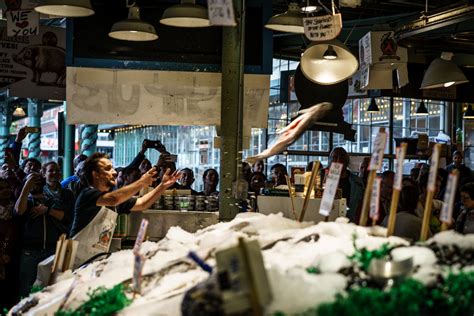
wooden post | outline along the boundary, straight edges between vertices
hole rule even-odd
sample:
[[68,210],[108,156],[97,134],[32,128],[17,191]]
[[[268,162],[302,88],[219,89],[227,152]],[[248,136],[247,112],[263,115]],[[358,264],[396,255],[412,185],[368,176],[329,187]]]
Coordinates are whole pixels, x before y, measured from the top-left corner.
[[440,144],[435,144],[432,155],[430,165],[430,170],[427,187],[427,194],[425,202],[425,206],[424,210],[422,226],[420,237],[420,241],[424,241],[428,238],[429,232],[429,225],[431,217],[433,201],[434,194],[436,182],[437,172],[439,162]]
[[294,201],[293,192],[291,185],[291,183],[290,179],[288,175],[285,175],[286,180],[288,188],[291,204],[292,208],[292,212],[295,220],[298,220],[298,218],[295,211]]
[[375,179],[377,170],[370,170],[369,172],[366,189],[365,190],[364,197],[359,224],[361,226],[366,226],[368,218],[369,207],[370,205],[371,190]]
[[388,219],[388,223],[387,236],[391,236],[393,235],[396,222],[396,216],[399,198],[402,187],[403,171],[403,164],[406,153],[407,143],[402,143],[399,149],[397,149],[397,168],[395,176],[392,194],[389,217]]
[[310,196],[313,189],[314,183],[319,168],[320,162],[316,160],[313,164],[310,181],[308,188],[307,188],[303,206],[302,210],[300,214],[299,222],[303,222],[305,214],[307,207],[309,203]]

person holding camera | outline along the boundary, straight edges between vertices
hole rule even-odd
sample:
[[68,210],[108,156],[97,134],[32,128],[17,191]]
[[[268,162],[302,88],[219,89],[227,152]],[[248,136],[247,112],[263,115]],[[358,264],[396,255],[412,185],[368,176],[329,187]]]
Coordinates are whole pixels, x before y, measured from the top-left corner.
[[[45,191],[57,192],[54,189],[59,187],[59,168],[57,164],[53,162],[46,165],[46,169],[47,180],[44,179],[40,173],[34,172],[30,172],[26,177],[26,181],[19,197],[15,205],[15,212],[21,219],[23,223],[22,248],[20,259],[20,288],[19,292],[20,296],[27,296],[36,278],[37,266],[40,262],[55,253],[56,243],[59,238],[62,234],[67,233],[68,222],[70,217],[71,208],[71,199],[72,194],[60,201],[52,198],[47,194],[44,193],[46,185],[49,188]],[[70,206],[67,210],[67,202]],[[70,199],[66,202],[64,199]]]

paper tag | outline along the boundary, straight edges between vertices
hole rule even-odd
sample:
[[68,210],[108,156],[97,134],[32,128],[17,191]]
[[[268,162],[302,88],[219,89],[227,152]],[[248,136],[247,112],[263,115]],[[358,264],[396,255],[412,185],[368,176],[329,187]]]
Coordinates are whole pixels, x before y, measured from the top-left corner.
[[39,13],[38,13],[32,9],[27,10],[11,10],[6,12],[7,18],[7,35],[11,37],[23,36],[38,35],[39,33]]
[[383,160],[386,143],[387,137],[387,133],[383,132],[379,132],[376,137],[373,146],[373,151],[368,169],[371,170],[380,170]]
[[319,213],[324,216],[329,216],[332,209],[333,204],[335,195],[337,191],[340,177],[343,168],[343,164],[339,163],[333,162],[330,167],[329,172],[326,177],[325,186],[321,202]]
[[133,289],[134,293],[141,293],[141,289],[142,273],[143,265],[145,258],[138,254],[136,254],[134,260],[133,279],[132,277]]
[[459,174],[456,172],[449,175],[444,196],[440,217],[441,222],[449,223],[451,222],[456,192],[457,185],[459,177]]
[[232,0],[208,0],[208,12],[210,23],[211,25],[230,26],[236,26],[233,4]]
[[342,29],[342,17],[340,13],[338,14],[303,18],[303,22],[305,35],[309,40],[314,41],[325,41],[335,39],[340,33]]
[[435,144],[434,148],[433,146],[433,151],[430,164],[429,176],[428,180],[427,189],[430,193],[435,191],[436,184],[437,172],[439,161],[440,148],[440,144]]
[[370,208],[369,217],[375,221],[377,221],[379,217],[379,202],[380,198],[381,184],[382,180],[381,177],[376,177],[374,180],[371,193],[370,204]]
[[137,236],[134,246],[133,251],[134,255],[139,255],[140,253],[141,246],[143,242],[146,232],[149,221],[145,219],[142,219],[142,220]]
[[396,161],[397,165],[394,180],[393,188],[396,190],[400,191],[402,190],[403,170],[404,165],[404,161],[406,154],[406,143],[405,146],[401,146],[396,148]]

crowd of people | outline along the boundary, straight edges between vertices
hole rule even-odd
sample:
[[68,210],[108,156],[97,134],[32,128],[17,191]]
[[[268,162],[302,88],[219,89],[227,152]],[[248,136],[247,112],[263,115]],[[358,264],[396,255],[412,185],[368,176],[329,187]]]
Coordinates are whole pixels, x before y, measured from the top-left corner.
[[[25,159],[20,166],[20,150],[27,133],[23,127],[6,151],[0,173],[0,306],[9,307],[23,297],[29,294],[36,277],[36,268],[39,262],[55,253],[57,239],[65,233],[69,238],[81,232],[105,205],[120,214],[148,209],[166,189],[178,189],[189,190],[194,195],[218,196],[219,174],[214,168],[205,170],[202,177],[203,190],[199,192],[193,189],[195,178],[193,170],[185,168],[178,172],[175,157],[168,152],[164,146],[145,140],[138,154],[128,166],[116,168],[104,153],[95,153],[89,156],[79,155],[73,161],[74,175],[62,180],[60,167],[57,162],[51,161],[43,164],[35,158]],[[439,232],[441,224],[439,219],[448,173],[458,169],[460,176],[459,185],[456,193],[452,227],[461,233],[474,233],[474,181],[470,169],[462,163],[463,158],[461,152],[454,152],[452,163],[438,172],[430,229],[432,234]],[[420,234],[423,212],[426,201],[429,166],[425,164],[411,170],[410,176],[404,179],[397,213],[395,235],[416,240]],[[330,153],[328,166],[319,170],[320,187],[324,187],[325,177],[332,162],[338,162],[344,165],[339,184],[339,188],[348,205],[347,217],[353,222],[358,222],[368,174],[369,158],[362,160],[358,174],[349,170],[349,154],[340,146]],[[267,180],[264,161],[258,161],[253,165],[242,162],[242,176],[248,183],[249,194],[255,196],[261,193],[263,188],[271,188],[287,185],[287,168],[278,162],[269,169],[271,177]],[[386,225],[391,200],[394,174],[391,170],[381,173],[380,215],[377,224]],[[153,166],[144,153],[151,148],[157,149],[161,153],[158,162]],[[311,170],[313,166],[307,166],[307,170]]]

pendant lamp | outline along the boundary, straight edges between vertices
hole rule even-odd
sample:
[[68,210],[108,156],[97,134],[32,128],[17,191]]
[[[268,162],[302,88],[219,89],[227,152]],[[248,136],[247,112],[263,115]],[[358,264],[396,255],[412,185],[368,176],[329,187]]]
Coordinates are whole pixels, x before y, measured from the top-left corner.
[[95,13],[89,0],[44,0],[41,4],[35,7],[35,11],[43,14],[64,17],[84,17],[93,15]]
[[415,116],[427,116],[429,113],[427,107],[425,105],[424,101],[422,100],[419,105],[415,114]]
[[369,106],[366,111],[368,113],[378,113],[380,110],[376,102],[375,98],[371,98],[371,101]]
[[300,10],[303,13],[314,13],[320,11],[322,8],[316,0],[304,0],[302,4]]
[[327,85],[338,83],[347,79],[353,75],[357,70],[359,65],[357,59],[342,42],[335,40],[320,42],[313,42],[302,55],[301,60],[301,68],[304,75],[310,80],[318,84]]
[[453,53],[447,53],[443,52],[441,57],[434,59],[426,71],[421,85],[421,89],[441,88],[464,83],[469,82],[469,81],[466,77],[462,71],[452,60]]
[[16,107],[13,113],[13,116],[18,117],[22,117],[26,116],[26,114],[22,107],[21,106],[17,106],[19,107]]
[[464,114],[463,118],[466,119],[474,119],[474,111],[471,104],[469,104]]
[[115,39],[129,41],[149,41],[156,40],[158,36],[155,29],[153,25],[143,21],[140,18],[140,13],[139,8],[134,6],[129,8],[129,14],[127,19],[118,22],[113,25],[108,35]]
[[290,2],[288,7],[288,11],[284,13],[276,15],[270,18],[265,27],[271,30],[283,32],[300,34],[304,34],[303,18],[304,16],[300,11],[298,3],[294,2]]
[[204,27],[210,27],[210,22],[208,16],[208,11],[205,7],[195,4],[195,0],[181,0],[181,3],[170,7],[165,10],[160,21],[160,23],[165,25],[177,27],[193,28]]

